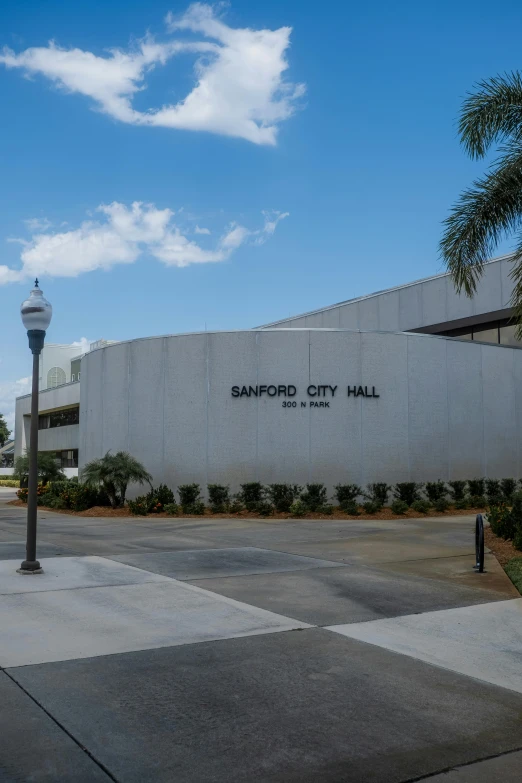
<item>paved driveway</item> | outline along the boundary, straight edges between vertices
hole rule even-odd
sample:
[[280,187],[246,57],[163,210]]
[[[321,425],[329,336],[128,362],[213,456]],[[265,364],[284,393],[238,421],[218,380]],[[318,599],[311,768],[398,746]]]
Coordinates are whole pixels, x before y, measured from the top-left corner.
[[183,783],[265,781],[400,783],[442,773],[441,781],[519,781],[522,764],[522,600],[492,556],[486,554],[486,574],[473,573],[473,519],[464,517],[383,522],[81,518],[42,512],[38,552],[46,573],[25,578],[14,573],[24,555],[25,511],[0,504],[0,781],[151,781]]

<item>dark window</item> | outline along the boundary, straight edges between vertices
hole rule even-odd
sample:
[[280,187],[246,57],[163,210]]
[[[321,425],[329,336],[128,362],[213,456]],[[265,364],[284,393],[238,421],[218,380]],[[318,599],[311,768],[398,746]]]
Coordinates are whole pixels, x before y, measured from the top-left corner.
[[515,337],[516,326],[508,319],[502,320],[449,330],[439,333],[443,336],[456,337],[476,341],[507,345],[515,347],[522,347],[522,342],[517,340]]
[[63,468],[74,468],[78,467],[78,449],[73,449],[71,450],[65,450],[56,453],[57,458],[60,462],[60,466]]
[[56,411],[49,414],[44,414],[39,416],[39,429],[45,429],[71,425],[79,423],[79,407]]

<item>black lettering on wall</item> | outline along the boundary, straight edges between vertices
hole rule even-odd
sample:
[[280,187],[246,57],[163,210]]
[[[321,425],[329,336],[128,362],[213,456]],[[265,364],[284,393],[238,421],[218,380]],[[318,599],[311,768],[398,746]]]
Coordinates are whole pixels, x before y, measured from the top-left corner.
[[307,394],[310,396],[316,396],[317,394],[317,387],[314,385],[309,385],[307,389]]
[[233,386],[232,388],[232,392],[231,392],[233,397],[239,397],[240,395],[240,391],[238,386]]

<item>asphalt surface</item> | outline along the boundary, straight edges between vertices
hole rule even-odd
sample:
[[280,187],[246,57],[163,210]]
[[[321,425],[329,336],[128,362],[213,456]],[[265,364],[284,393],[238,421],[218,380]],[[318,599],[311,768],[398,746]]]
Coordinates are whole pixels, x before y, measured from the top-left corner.
[[[522,696],[512,672],[519,654],[518,616],[522,600],[492,556],[486,554],[486,574],[474,573],[473,519],[464,517],[383,522],[83,518],[43,512],[39,524],[39,550],[46,578],[17,576],[16,561],[24,557],[25,511],[5,504],[5,492],[0,500],[0,661],[0,781],[95,781],[200,783],[301,782],[404,783],[425,778],[458,783],[472,780],[521,781]],[[479,635],[470,650],[471,627],[481,626],[486,638],[500,607],[511,635],[495,625],[495,646],[482,651]],[[503,687],[486,681],[484,672],[494,666],[495,655],[505,663]],[[437,631],[437,662],[429,662],[431,628]],[[466,675],[466,659],[472,658],[479,676]]]

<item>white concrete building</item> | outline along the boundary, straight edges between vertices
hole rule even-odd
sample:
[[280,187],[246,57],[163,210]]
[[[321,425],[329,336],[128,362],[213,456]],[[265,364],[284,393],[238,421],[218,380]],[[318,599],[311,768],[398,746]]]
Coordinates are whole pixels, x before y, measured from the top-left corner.
[[[386,481],[522,476],[522,352],[509,319],[512,287],[509,256],[489,262],[475,299],[457,295],[447,274],[345,302],[248,331],[191,334],[146,338],[98,347],[81,357],[81,380],[40,392],[40,449],[52,451],[78,451],[80,465],[109,451],[127,450],[144,463],[156,482],[164,482],[173,487],[188,482],[229,484],[234,491],[241,482],[325,482],[331,490],[336,483]],[[15,435],[17,454],[27,445],[29,402],[27,397],[18,399]],[[78,421],[73,421],[72,409],[78,410]]]
[[[81,359],[87,352],[115,343],[101,339],[83,348],[78,344],[60,344],[46,343],[40,355],[39,366],[39,451],[53,452],[61,465],[70,476],[78,473],[79,408],[80,396],[79,385],[81,374]],[[24,395],[16,400],[15,427],[15,443],[14,454],[15,458],[26,451],[29,445],[30,419],[30,395]]]

